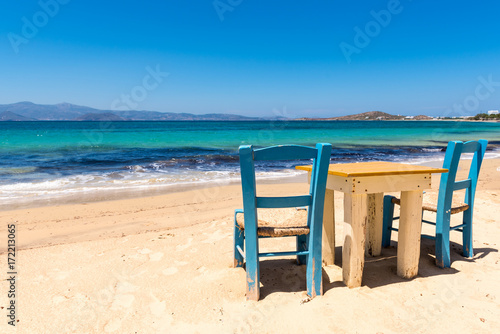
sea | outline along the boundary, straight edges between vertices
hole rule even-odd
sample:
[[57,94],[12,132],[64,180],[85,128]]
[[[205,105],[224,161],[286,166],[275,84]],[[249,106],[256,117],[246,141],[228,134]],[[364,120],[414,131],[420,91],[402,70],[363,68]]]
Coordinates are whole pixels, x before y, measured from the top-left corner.
[[[332,143],[331,163],[343,163],[379,160],[423,164],[443,160],[445,148],[449,140],[489,139],[487,158],[500,157],[500,123],[459,121],[228,121],[221,122],[203,121],[150,122],[146,121],[116,122],[82,122],[44,121],[40,122],[0,122],[0,210],[4,210],[53,204],[112,199],[125,197],[150,195],[239,183],[238,147],[244,143],[260,147],[282,144],[296,144],[312,146],[320,142]],[[299,164],[307,164],[306,160],[304,161],[266,162],[258,164],[258,179],[262,181],[293,180],[304,173],[293,168]]]

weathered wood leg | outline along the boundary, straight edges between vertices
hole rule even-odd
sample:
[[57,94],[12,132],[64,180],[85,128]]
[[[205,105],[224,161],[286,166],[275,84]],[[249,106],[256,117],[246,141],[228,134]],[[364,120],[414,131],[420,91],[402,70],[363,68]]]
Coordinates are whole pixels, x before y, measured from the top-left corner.
[[[322,236],[322,227],[317,225],[315,226],[319,228],[314,228],[310,230],[308,246],[309,252],[307,262],[307,294],[312,298],[323,294],[322,269],[322,242],[321,244]],[[317,223],[323,223],[321,221]]]
[[344,242],[342,254],[342,259],[343,281],[350,288],[361,286],[364,263],[365,241],[365,231],[367,220],[367,194],[352,194],[346,193],[344,196]]
[[330,189],[326,189],[325,198],[323,218],[323,229],[322,246],[322,250],[323,266],[334,265],[335,255],[335,224],[334,201],[334,191]]
[[253,246],[247,242],[246,245],[246,249],[245,253],[246,257],[247,291],[247,300],[253,300],[257,301],[260,297],[260,274],[258,249]]
[[421,227],[422,211],[422,197],[423,193],[420,189],[416,191],[405,191],[401,193],[400,218],[397,253],[397,275],[403,278],[412,278],[416,276],[418,272],[418,266],[420,254]]
[[383,193],[377,193],[373,194],[368,194],[368,217],[366,229],[367,229],[367,234],[366,255],[373,256],[379,256],[381,253],[382,238],[383,226]]
[[260,277],[259,254],[259,248],[257,232],[256,225],[254,230],[248,229],[245,230],[245,246],[246,280],[247,290],[246,299],[251,300],[258,301],[260,297]]
[[[312,298],[323,295],[322,269],[321,263],[316,262],[316,260],[312,254],[307,262],[307,294]],[[322,252],[319,248],[317,252]]]

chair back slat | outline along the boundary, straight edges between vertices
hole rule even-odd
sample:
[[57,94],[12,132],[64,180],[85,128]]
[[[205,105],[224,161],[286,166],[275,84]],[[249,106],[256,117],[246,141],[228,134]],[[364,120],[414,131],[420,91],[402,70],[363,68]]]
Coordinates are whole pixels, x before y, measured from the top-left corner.
[[276,197],[256,197],[256,204],[257,208],[281,208],[298,207],[307,206],[311,205],[312,199],[312,195],[305,195],[301,196]]
[[467,180],[456,181],[454,184],[453,190],[455,191],[465,189],[470,187],[471,185],[471,179],[465,179]]
[[254,152],[254,161],[275,160],[290,160],[311,159],[315,159],[317,156],[317,149],[310,147],[295,145],[281,145],[260,149],[256,149]]
[[470,141],[465,143],[464,143],[462,147],[462,153],[474,153],[480,150],[481,146],[481,144],[477,141]]

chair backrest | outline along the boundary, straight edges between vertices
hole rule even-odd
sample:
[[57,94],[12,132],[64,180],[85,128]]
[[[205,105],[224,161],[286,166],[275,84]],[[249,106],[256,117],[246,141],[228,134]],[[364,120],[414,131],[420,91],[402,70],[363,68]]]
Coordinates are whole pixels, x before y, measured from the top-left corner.
[[[257,208],[282,208],[308,206],[308,224],[310,224],[312,214],[316,218],[322,219],[325,192],[327,176],[331,151],[331,144],[318,143],[315,148],[296,145],[285,145],[275,146],[254,150],[251,145],[242,145],[239,149],[243,201],[245,229],[257,229]],[[255,161],[288,160],[299,160],[302,159],[312,159],[313,161],[309,194],[300,196],[264,197],[257,196],[256,192]]]
[[[477,141],[469,141],[465,143],[458,141],[450,141],[448,144],[443,165],[443,168],[446,168],[450,171],[441,175],[440,188],[439,186],[438,209],[441,207],[446,211],[450,210],[454,191],[466,189],[465,202],[469,207],[473,207],[475,193],[478,177],[485,152],[487,144],[487,140],[482,139]],[[456,176],[460,160],[463,153],[473,153],[473,156],[467,179],[457,181]]]

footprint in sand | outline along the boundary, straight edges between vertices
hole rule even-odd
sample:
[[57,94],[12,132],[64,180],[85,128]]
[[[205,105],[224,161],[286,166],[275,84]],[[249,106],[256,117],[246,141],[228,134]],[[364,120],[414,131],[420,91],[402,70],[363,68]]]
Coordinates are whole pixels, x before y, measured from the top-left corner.
[[130,294],[119,294],[121,295],[116,295],[111,306],[111,310],[117,310],[130,308],[135,298],[135,296]]
[[137,290],[137,286],[134,285],[126,281],[121,281],[116,284],[116,291],[118,294],[123,293],[127,293],[134,292]]
[[138,253],[143,255],[148,254],[150,254],[152,251],[151,250],[147,248],[142,248],[144,249],[141,249],[137,251]]
[[33,283],[40,284],[38,283],[44,282],[50,279],[42,275],[38,275],[38,276],[34,278]]
[[207,270],[207,268],[203,266],[198,268],[197,267],[197,271],[201,273],[205,273]]
[[60,304],[60,303],[65,301],[69,298],[62,296],[54,296],[52,299],[52,303],[56,305]]
[[104,328],[105,332],[109,333],[117,331],[121,326],[122,322],[122,320],[118,318],[114,318],[116,319],[113,319],[106,324]]
[[52,278],[53,279],[58,280],[62,280],[66,279],[69,275],[69,273],[67,272],[63,272],[57,269],[53,272],[49,273],[49,274]]
[[[171,268],[167,268],[162,271],[163,275],[168,276],[176,274],[179,271],[177,267],[169,267]],[[176,261],[174,261],[175,266],[179,266],[181,267],[186,265],[190,262],[174,260]]]
[[152,314],[157,317],[161,317],[164,313],[166,309],[166,302],[164,301],[159,301],[157,300],[155,301],[149,305],[151,313]]
[[231,235],[232,234],[224,233],[220,230],[218,230],[214,232],[202,243],[215,243],[219,241],[230,237]]
[[135,297],[132,293],[136,291],[137,287],[131,283],[125,282],[118,282],[116,288],[116,294],[114,297],[111,307],[112,310],[126,309],[131,307],[135,299]]
[[65,272],[62,272],[58,273],[55,277],[55,279],[59,280],[63,280],[67,278],[69,275],[69,273]]
[[174,267],[172,267],[170,268],[164,269],[162,272],[163,275],[168,276],[176,274],[178,272],[178,268]]
[[161,301],[157,298],[151,293],[150,294],[152,301],[149,305],[150,310],[152,315],[158,318],[154,322],[155,325],[153,326],[158,333],[166,333],[175,332],[172,329],[173,318],[171,314],[166,314],[166,305],[167,307],[166,301]]
[[157,262],[155,261],[160,261],[164,255],[165,254],[161,252],[157,252],[157,253],[150,254],[149,257],[150,261]]
[[193,240],[193,238],[189,238],[186,244],[182,245],[178,245],[176,248],[177,253],[178,252],[183,251],[187,249],[192,246],[191,245]]
[[109,287],[104,289],[101,289],[97,294],[96,300],[98,306],[108,306],[113,300],[114,290],[113,292],[113,287]]

